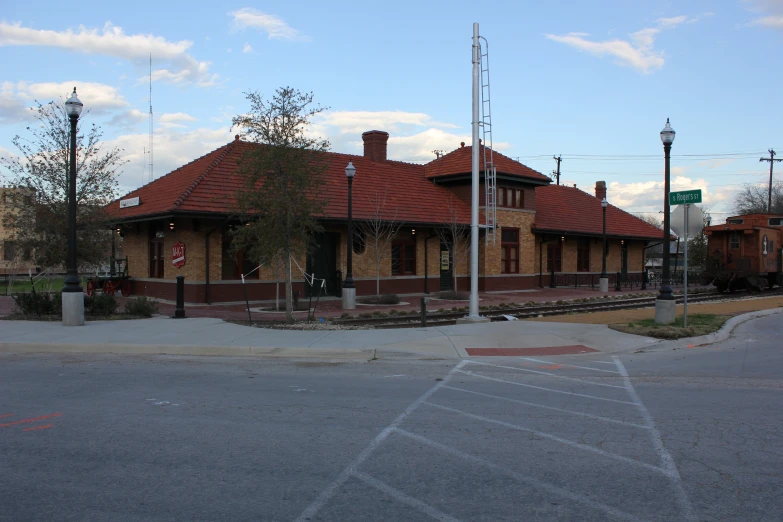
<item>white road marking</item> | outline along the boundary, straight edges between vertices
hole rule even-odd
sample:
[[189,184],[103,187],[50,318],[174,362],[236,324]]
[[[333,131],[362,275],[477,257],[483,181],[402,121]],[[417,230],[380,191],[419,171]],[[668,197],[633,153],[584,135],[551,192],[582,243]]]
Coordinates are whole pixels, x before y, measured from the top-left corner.
[[522,404],[529,406],[556,411],[602,421],[640,429],[650,429],[649,426],[609,418],[601,416],[565,409],[533,403],[516,399],[493,395],[474,391],[452,386],[444,386],[445,389],[449,389],[467,393],[505,401]]
[[635,406],[635,403],[626,401],[595,396],[549,388],[500,379],[486,376],[472,372],[458,369],[457,371],[464,374],[493,381],[520,386],[543,390],[563,394],[599,400],[630,405]]
[[673,458],[666,448],[659,431],[656,428],[652,417],[633,387],[626,369],[617,356],[612,356],[615,364],[623,379],[629,395],[636,405],[645,421],[648,424],[655,449],[659,456],[661,462],[661,466],[669,478],[674,482],[677,501],[683,512],[683,520],[696,521],[697,519],[684,487],[680,473]]
[[406,374],[397,374],[393,375],[389,375],[383,377],[385,378],[393,378],[402,377],[406,377]]
[[594,361],[592,362],[603,364],[609,364],[614,365],[614,363],[613,362],[605,361]]
[[[556,362],[543,360],[527,357],[517,357],[520,359],[543,363],[556,365],[573,368],[584,369],[608,373],[619,374],[619,372],[612,370],[605,370],[596,368],[574,365]],[[608,364],[614,364],[610,362],[596,361],[596,362]]]
[[463,360],[450,370],[446,377],[423,394],[406,408],[390,425],[383,429],[357,457],[339,474],[337,478],[324,489],[319,495],[300,515],[295,521],[303,522],[314,517],[317,512],[332,498],[340,487],[354,474],[358,472],[358,468],[399,425],[425,401],[449,381],[456,372],[468,362]]
[[544,375],[566,380],[578,382],[585,384],[615,388],[624,389],[623,386],[592,382],[581,379],[558,375],[554,373],[509,366],[497,365],[475,361],[469,361],[469,363],[500,368],[509,369],[526,372]]
[[458,522],[458,520],[423,502],[406,494],[371,476],[355,470],[353,476],[371,486],[394,498],[400,502],[410,506],[419,511],[424,513],[437,520],[449,522]]
[[589,452],[598,454],[611,459],[632,464],[667,475],[667,471],[659,467],[630,458],[605,451],[590,445],[579,443],[550,434],[522,426],[497,420],[429,402],[424,402],[426,405],[466,416],[481,421],[495,424],[519,431],[531,433],[542,438],[548,439],[562,444]]
[[472,463],[506,475],[526,484],[604,512],[617,519],[640,522],[642,519],[586,497],[567,490],[519,473],[481,458],[465,453],[422,436],[397,428],[393,428],[396,432],[411,439],[435,448],[443,452]]

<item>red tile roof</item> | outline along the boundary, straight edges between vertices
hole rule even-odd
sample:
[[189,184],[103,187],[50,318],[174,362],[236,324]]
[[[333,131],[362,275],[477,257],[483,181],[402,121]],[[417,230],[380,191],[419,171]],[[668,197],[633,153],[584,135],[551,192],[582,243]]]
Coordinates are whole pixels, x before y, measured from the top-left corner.
[[[425,165],[426,178],[435,178],[445,176],[472,173],[472,146],[463,146]],[[549,183],[550,178],[496,151],[493,151],[493,161],[497,169],[497,173],[516,176]],[[480,144],[480,168],[483,168],[484,146]]]
[[[374,162],[361,156],[328,152],[329,162],[323,194],[328,201],[324,219],[347,219],[347,184],[345,168],[350,160],[357,170],[353,182],[353,218],[366,219],[374,216],[375,201],[385,198],[384,217],[410,223],[450,223],[454,212],[462,224],[470,224],[470,205],[457,198],[447,188],[433,184],[424,175],[424,166],[394,161]],[[256,145],[240,141],[234,141],[128,194],[120,199],[140,197],[140,206],[119,209],[119,200],[110,203],[106,209],[111,218],[124,220],[153,215],[181,213],[213,213],[224,216],[233,212],[233,195],[242,183],[237,171],[237,161],[247,149]]]
[[[549,231],[559,233],[579,233],[593,235],[603,235],[603,222],[601,201],[594,196],[574,187],[551,185],[536,188],[536,215],[533,229],[537,231]],[[663,231],[637,217],[610,204],[607,208],[607,235],[618,237],[646,239],[662,239]]]

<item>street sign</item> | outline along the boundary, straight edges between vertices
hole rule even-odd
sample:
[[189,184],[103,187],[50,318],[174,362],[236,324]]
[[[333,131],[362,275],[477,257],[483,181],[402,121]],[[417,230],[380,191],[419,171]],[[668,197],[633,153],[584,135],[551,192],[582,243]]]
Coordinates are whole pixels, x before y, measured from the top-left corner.
[[704,215],[702,209],[694,205],[690,205],[687,215],[687,229],[686,226],[686,218],[685,205],[675,207],[671,213],[670,228],[680,237],[684,237],[687,235],[691,237],[696,236],[702,230]]
[[675,192],[669,192],[669,201],[670,205],[693,204],[698,203],[702,203],[702,194],[701,189],[692,190]]

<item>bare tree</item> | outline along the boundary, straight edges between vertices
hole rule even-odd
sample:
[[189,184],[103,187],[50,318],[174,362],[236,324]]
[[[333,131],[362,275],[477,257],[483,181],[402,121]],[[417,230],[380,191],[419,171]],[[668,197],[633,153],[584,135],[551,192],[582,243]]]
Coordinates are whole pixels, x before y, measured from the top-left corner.
[[[756,213],[767,213],[768,193],[769,188],[768,184],[745,184],[742,190],[734,197],[734,211],[736,215]],[[772,185],[771,213],[779,214],[783,214],[783,182],[777,182]]]
[[662,214],[650,213],[635,213],[634,216],[659,229],[663,230],[663,221]]
[[459,263],[467,259],[470,252],[470,227],[460,222],[459,215],[455,202],[454,196],[450,196],[448,203],[449,221],[443,224],[435,230],[442,244],[446,246],[452,265],[452,271],[454,286],[454,293],[458,291],[457,285],[458,277],[457,268]]
[[[380,275],[383,264],[389,260],[391,253],[391,244],[402,224],[397,218],[397,209],[392,213],[386,209],[387,195],[387,190],[385,187],[383,193],[376,191],[375,195],[369,198],[370,207],[374,210],[369,218],[358,223],[358,227],[360,234],[354,235],[355,239],[361,242],[372,256],[376,273],[376,295],[380,295]],[[347,248],[353,248],[352,244]]]

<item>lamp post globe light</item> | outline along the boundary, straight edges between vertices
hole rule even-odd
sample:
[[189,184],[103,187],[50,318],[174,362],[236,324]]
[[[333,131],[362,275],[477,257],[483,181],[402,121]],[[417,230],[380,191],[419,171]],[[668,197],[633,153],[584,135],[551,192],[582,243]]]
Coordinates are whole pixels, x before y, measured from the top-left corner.
[[670,236],[671,232],[669,195],[670,191],[670,152],[675,136],[675,132],[671,127],[667,117],[666,127],[659,133],[664,147],[665,161],[664,214],[662,273],[662,283],[656,300],[655,315],[655,321],[659,324],[669,324],[674,322],[676,310],[675,300],[672,292],[670,274]]
[[64,326],[84,326],[84,303],[83,292],[77,270],[76,241],[76,179],[77,175],[76,162],[76,143],[77,123],[83,108],[83,103],[78,99],[75,86],[72,95],[65,103],[65,109],[70,121],[70,153],[68,169],[68,225],[67,248],[67,269],[64,287],[62,293],[62,322]]
[[601,202],[603,218],[603,234],[602,267],[602,271],[599,280],[599,292],[608,292],[608,275],[606,269],[607,242],[606,229],[606,213],[608,202],[605,196]]
[[348,182],[348,209],[347,256],[346,275],[343,287],[342,296],[342,305],[343,309],[347,310],[356,308],[356,291],[352,274],[353,227],[352,226],[352,183],[356,170],[351,161],[349,163],[345,170],[346,175]]

